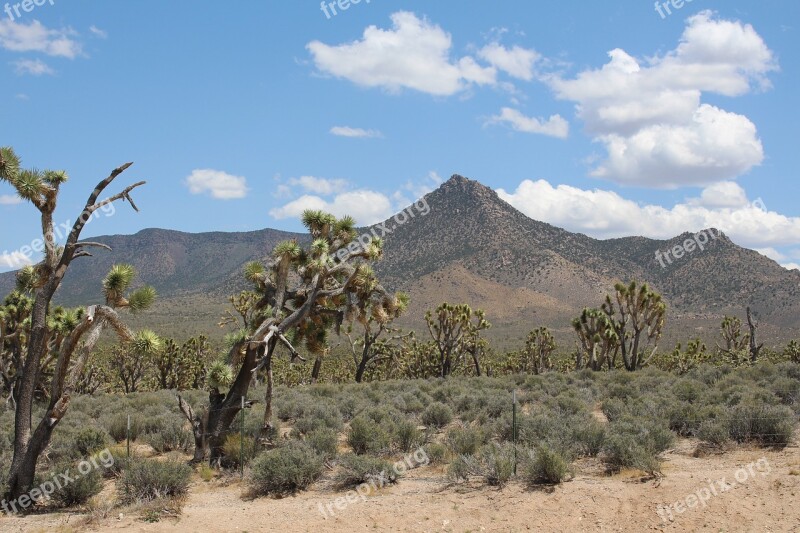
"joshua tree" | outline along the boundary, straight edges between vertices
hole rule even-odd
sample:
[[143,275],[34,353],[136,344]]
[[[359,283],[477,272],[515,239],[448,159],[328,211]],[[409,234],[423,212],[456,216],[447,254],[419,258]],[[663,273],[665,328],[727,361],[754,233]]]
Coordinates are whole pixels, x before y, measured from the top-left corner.
[[249,326],[231,348],[228,359],[238,367],[231,385],[225,393],[214,387],[210,390],[208,412],[198,414],[180,397],[179,404],[185,416],[191,420],[195,428],[196,451],[195,459],[205,456],[205,447],[210,448],[210,459],[213,463],[221,457],[224,440],[256,373],[263,369],[267,378],[266,403],[261,437],[267,438],[272,429],[272,405],[273,391],[272,360],[278,345],[284,346],[295,360],[300,358],[295,346],[302,342],[311,353],[317,353],[325,347],[328,330],[335,329],[338,333],[346,316],[362,312],[370,301],[376,308],[372,313],[393,315],[402,304],[399,298],[385,290],[378,282],[368,263],[382,257],[382,240],[375,238],[363,243],[355,242],[355,222],[350,216],[338,219],[332,215],[318,211],[305,211],[302,218],[312,240],[306,249],[294,241],[283,242],[274,248],[272,261],[267,265],[255,261],[245,266],[245,276],[252,284],[259,298],[247,312],[252,318]]
[[524,363],[523,370],[532,372],[537,375],[551,368],[552,366],[551,356],[557,347],[555,341],[549,330],[544,326],[530,332],[526,340],[525,348],[523,352]]
[[[391,327],[391,322],[398,317],[407,307],[409,299],[405,293],[397,293],[398,304],[390,315],[380,301],[369,299],[363,307],[357,307],[353,312],[346,315],[348,325],[346,334],[349,342],[356,370],[355,381],[361,383],[368,366],[373,365],[390,357],[391,351],[387,349],[387,341],[379,338],[385,333],[398,333],[389,339],[393,341],[401,340],[404,336]],[[353,334],[356,327],[360,330],[358,335]]]
[[[444,302],[434,312],[428,311],[425,316],[428,329],[439,357],[440,377],[447,378],[463,360],[470,346],[474,346],[480,340],[480,332],[492,326],[485,318],[485,313],[481,310],[474,311],[466,304],[452,305]],[[475,359],[476,370],[480,373],[480,366],[479,361]],[[471,355],[476,356],[478,350],[472,350]]]
[[579,338],[580,347],[576,352],[576,369],[589,368],[595,371],[602,370],[604,363],[609,370],[615,368],[617,355],[620,347],[619,337],[613,323],[613,319],[600,309],[593,309],[587,308],[582,311],[581,316],[573,320],[572,324]]
[[748,347],[750,340],[750,336],[746,333],[742,334],[742,324],[740,319],[734,316],[729,316],[725,315],[720,327],[725,347],[717,346],[720,351],[730,354],[743,351]]
[[763,343],[758,344],[756,339],[757,335],[758,322],[754,322],[751,316],[751,311],[749,305],[746,309],[746,315],[749,331],[749,347],[750,359],[752,363],[756,363],[760,352],[763,347]]
[[136,210],[130,195],[131,191],[145,182],[140,182],[125,188],[122,192],[104,200],[99,200],[102,193],[131,163],[126,164],[116,169],[94,188],[62,247],[55,243],[53,218],[61,185],[67,181],[67,174],[62,171],[42,171],[22,169],[18,157],[11,148],[3,147],[0,151],[0,180],[9,183],[21,198],[31,203],[40,212],[43,237],[44,258],[26,274],[27,279],[20,280],[34,296],[29,318],[30,324],[24,357],[17,370],[14,452],[8,483],[8,497],[15,499],[28,492],[33,484],[37,460],[50,441],[53,431],[66,413],[77,376],[71,369],[72,356],[85,336],[79,360],[89,353],[98,339],[103,324],[109,324],[123,340],[130,340],[135,336],[122,322],[116,311],[108,306],[90,306],[81,316],[79,321],[62,342],[59,348],[51,381],[47,389],[49,403],[35,429],[33,423],[35,395],[42,361],[46,357],[53,332],[50,321],[52,300],[74,258],[91,256],[89,248],[109,248],[98,243],[80,241],[80,236],[87,222],[99,208],[119,200],[128,200]]
[[[624,365],[627,370],[632,371],[642,368],[656,353],[666,317],[666,305],[662,300],[661,295],[649,289],[647,283],[637,287],[637,282],[633,281],[628,285],[620,284],[615,285],[615,298],[617,305],[616,309],[610,294],[601,308],[609,317],[619,340]],[[647,351],[652,344],[652,349],[648,356]]]

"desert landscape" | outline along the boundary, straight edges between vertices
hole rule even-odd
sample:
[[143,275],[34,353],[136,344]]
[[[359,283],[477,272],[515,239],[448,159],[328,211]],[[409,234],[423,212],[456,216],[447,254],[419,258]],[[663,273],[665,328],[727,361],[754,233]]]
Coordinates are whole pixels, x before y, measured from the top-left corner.
[[800,532],[800,223],[795,134],[800,63],[796,57],[799,4],[665,0],[635,6],[628,2],[397,2],[342,0],[311,2],[172,3],[27,0],[0,5],[0,233],[0,531],[22,533],[104,531],[406,531],[410,532],[631,531]]

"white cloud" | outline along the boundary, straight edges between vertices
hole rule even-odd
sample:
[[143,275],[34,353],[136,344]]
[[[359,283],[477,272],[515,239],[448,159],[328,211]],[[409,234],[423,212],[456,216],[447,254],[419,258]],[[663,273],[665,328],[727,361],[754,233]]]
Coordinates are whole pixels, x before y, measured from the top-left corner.
[[50,75],[55,74],[55,71],[42,61],[38,59],[34,60],[21,60],[13,62],[14,63],[17,74],[22,75],[27,74],[35,76],[40,76],[45,74]]
[[691,198],[670,208],[654,205],[642,205],[622,197],[615,192],[604,190],[585,190],[566,185],[553,186],[545,180],[525,180],[511,193],[499,188],[497,195],[530,217],[573,231],[582,232],[597,238],[607,238],[637,235],[662,239],[670,238],[687,231],[698,231],[712,227],[719,229],[740,245],[760,249],[797,245],[800,241],[800,217],[789,217],[767,209],[760,199],[737,205],[717,206],[703,205],[703,196],[710,197],[706,190],[700,198]]
[[362,39],[349,43],[333,46],[317,41],[310,42],[307,47],[312,56],[316,67],[320,72],[342,78],[365,87],[380,87],[393,92],[406,88],[433,95],[448,96],[464,90],[472,84],[494,84],[496,80],[496,68],[479,66],[472,57],[466,56],[455,61],[450,58],[452,43],[451,36],[440,27],[409,12],[400,11],[391,15],[393,28],[385,30],[372,25],[364,30]]
[[9,253],[4,251],[0,256],[0,268],[7,268],[12,270],[16,270],[25,266],[34,264],[34,261],[28,256],[18,251]]
[[800,264],[794,263],[784,263],[786,264],[781,264],[781,266],[789,270],[800,270]]
[[302,176],[298,178],[291,178],[288,184],[302,187],[303,190],[326,196],[346,190],[348,183],[345,179],[329,179],[310,176]]
[[105,31],[93,25],[91,25],[89,29],[92,34],[101,39],[105,39],[108,37],[108,33]]
[[38,52],[51,56],[64,57],[73,59],[82,53],[82,45],[73,38],[77,35],[74,30],[67,28],[57,30],[49,29],[36,20],[28,24],[15,22],[5,18],[0,18],[0,47],[13,52]]
[[619,48],[609,52],[610,61],[601,68],[581,72],[573,79],[551,76],[545,79],[559,98],[576,102],[577,115],[585,122],[586,130],[607,148],[608,158],[593,170],[593,175],[621,183],[673,189],[684,185],[705,185],[739,176],[763,161],[764,153],[754,124],[746,117],[700,102],[704,92],[733,97],[769,87],[768,74],[778,69],[773,54],[752,26],[733,21],[717,20],[710,11],[704,11],[687,19],[687,25],[677,47],[664,55],[640,61]]
[[19,204],[23,201],[19,196],[15,195],[0,195],[0,205],[15,205]]
[[334,135],[353,138],[381,138],[382,136],[381,132],[377,130],[368,130],[360,128],[354,128],[346,126],[335,126],[330,129],[330,133]]
[[569,132],[569,124],[564,118],[557,114],[550,117],[546,120],[526,116],[517,110],[505,106],[501,111],[500,115],[493,116],[486,124],[506,122],[514,129],[521,132],[541,134],[555,137],[563,139],[567,137]]
[[25,101],[29,100],[29,96],[27,94],[21,93],[19,93],[15,95],[15,97],[16,99]]
[[526,49],[516,45],[509,49],[495,42],[483,47],[477,54],[480,58],[488,62],[498,69],[506,72],[513,77],[527,81],[533,80],[534,75],[534,66],[541,56],[534,50]]
[[299,218],[304,210],[308,209],[323,210],[339,217],[346,215],[354,217],[359,225],[370,225],[385,220],[393,214],[393,208],[389,198],[380,193],[367,190],[357,190],[339,194],[329,201],[315,195],[305,195],[290,202],[281,207],[270,210],[270,215],[276,219]]
[[248,190],[246,178],[232,175],[222,171],[207,169],[196,169],[186,178],[185,183],[191,194],[207,194],[213,198],[223,200],[238,199],[246,197]]

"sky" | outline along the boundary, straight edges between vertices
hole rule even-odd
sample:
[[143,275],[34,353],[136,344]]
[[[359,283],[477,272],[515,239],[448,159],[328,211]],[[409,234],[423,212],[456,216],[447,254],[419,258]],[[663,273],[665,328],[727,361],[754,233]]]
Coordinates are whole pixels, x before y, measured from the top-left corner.
[[[800,69],[800,3],[790,0],[652,0],[451,2],[373,0],[193,1],[0,0],[0,146],[12,146],[27,167],[66,170],[71,180],[63,186],[55,223],[70,226],[95,184],[123,162],[135,162],[107,191],[111,194],[140,179],[149,182],[133,194],[141,213],[122,203],[100,214],[86,228],[84,236],[127,234],[154,227],[192,232],[257,230],[268,227],[299,232],[301,211],[311,208],[352,215],[363,225],[385,220],[456,173],[480,181],[529,217],[601,239],[632,235],[664,239],[710,227],[724,231],[736,244],[755,249],[791,269],[800,265],[800,184],[797,179]],[[40,260],[31,245],[38,236],[37,210],[19,199],[8,184],[0,182],[0,272]]]

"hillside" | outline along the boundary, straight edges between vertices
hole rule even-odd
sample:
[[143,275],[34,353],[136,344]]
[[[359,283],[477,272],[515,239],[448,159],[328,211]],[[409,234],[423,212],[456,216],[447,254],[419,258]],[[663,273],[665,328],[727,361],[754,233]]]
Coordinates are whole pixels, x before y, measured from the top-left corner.
[[[379,236],[387,227],[385,257],[376,268],[388,287],[409,291],[413,303],[404,324],[418,328],[424,311],[445,300],[464,302],[485,309],[494,325],[492,336],[512,344],[535,325],[545,324],[555,329],[560,340],[571,342],[569,322],[585,306],[597,306],[616,281],[634,279],[646,281],[663,293],[670,306],[667,341],[699,335],[711,340],[722,314],[742,314],[744,306],[751,305],[762,321],[762,334],[769,343],[792,337],[800,324],[800,271],[789,271],[756,252],[740,247],[721,234],[706,245],[662,268],[655,255],[657,250],[666,251],[692,236],[687,233],[666,241],[638,237],[598,240],[528,218],[478,182],[456,175],[416,205],[404,211],[416,216],[394,217],[372,228]],[[99,280],[114,262],[132,263],[140,273],[140,282],[154,285],[161,296],[158,306],[140,321],[175,334],[208,333],[223,313],[227,295],[244,286],[239,273],[244,262],[266,256],[277,242],[302,235],[269,229],[244,233],[214,233],[192,234],[150,228],[130,236],[112,236],[93,239],[112,246],[113,252],[97,252],[94,258],[81,259],[73,265],[57,298],[69,306],[99,301]],[[13,273],[0,274],[0,292],[7,293],[13,286]]]

